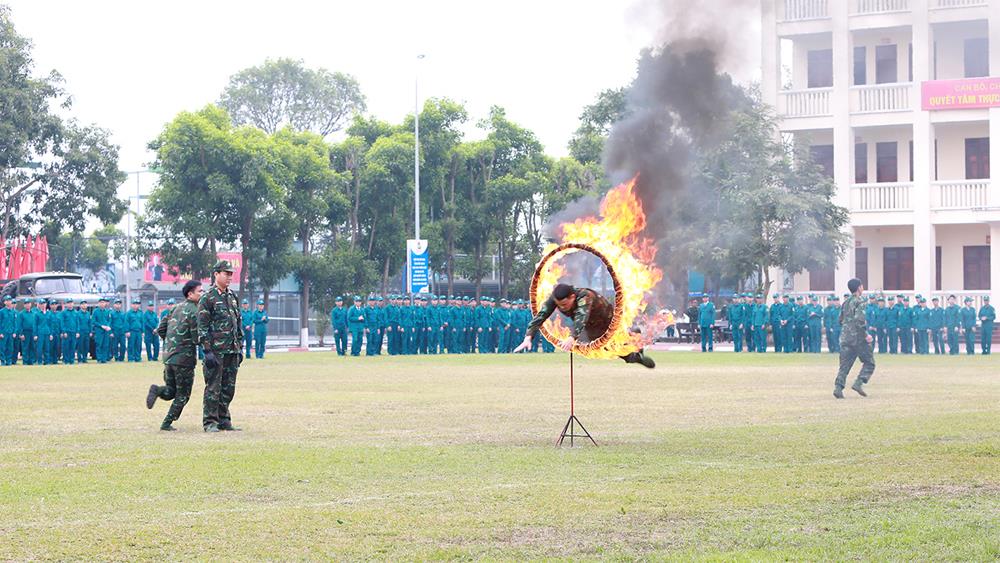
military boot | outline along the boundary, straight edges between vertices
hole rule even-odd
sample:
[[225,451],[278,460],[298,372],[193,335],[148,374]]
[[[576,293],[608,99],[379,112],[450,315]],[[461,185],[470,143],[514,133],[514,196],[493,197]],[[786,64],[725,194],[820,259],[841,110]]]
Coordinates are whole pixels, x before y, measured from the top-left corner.
[[840,388],[835,388],[834,393],[833,391],[833,396],[838,399],[844,399],[843,390]]
[[161,425],[160,430],[163,431],[177,431],[177,429],[176,428],[172,426],[171,421],[164,421]]
[[862,386],[863,384],[861,380],[856,380],[852,386],[852,390],[853,390],[863,397],[867,397],[867,393],[863,390]]
[[150,386],[146,399],[146,403],[147,409],[152,409],[159,394],[159,386],[154,384]]
[[219,428],[216,424],[212,423],[211,423],[205,426],[204,427],[204,432],[211,433],[216,433],[221,432]]

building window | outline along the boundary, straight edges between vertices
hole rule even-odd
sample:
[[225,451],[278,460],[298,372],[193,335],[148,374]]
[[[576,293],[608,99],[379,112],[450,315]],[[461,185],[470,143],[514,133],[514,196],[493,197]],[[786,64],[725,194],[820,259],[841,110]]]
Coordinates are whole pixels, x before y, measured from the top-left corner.
[[897,291],[914,290],[913,247],[885,247],[883,251],[883,289]]
[[965,139],[965,157],[966,179],[990,179],[989,158],[989,143],[990,139],[988,138],[969,138]]
[[810,154],[813,162],[821,168],[824,174],[830,178],[834,178],[834,150],[833,145],[814,145],[810,147]]
[[963,266],[964,290],[990,290],[991,279],[990,278],[990,246],[963,246]]
[[876,168],[877,176],[876,181],[880,183],[893,182],[898,182],[898,167],[897,142],[880,142],[876,144]]
[[829,268],[821,268],[809,271],[809,281],[810,291],[835,291],[835,272],[833,267]]
[[896,83],[898,78],[897,71],[897,45],[882,45],[876,46],[876,84]]
[[911,42],[908,47],[908,81],[913,83],[913,45]]
[[988,37],[967,39],[964,42],[964,75],[966,78],[979,77],[984,77],[989,75],[989,54]]
[[861,281],[863,285],[867,288],[868,286],[868,249],[863,247],[855,248],[855,277]]
[[938,292],[941,290],[942,268],[942,248],[938,245],[935,250],[935,275],[936,279],[935,284],[935,288]]
[[866,84],[866,47],[862,46],[854,47],[853,72],[854,85],[857,86]]
[[912,140],[908,142],[909,158],[909,181],[912,182],[914,181],[914,144]]
[[826,49],[824,50],[812,50],[808,51],[808,88],[819,88],[832,87],[833,83],[832,54],[832,49]]
[[867,183],[868,179],[867,143],[857,143],[855,146],[855,184],[863,184]]

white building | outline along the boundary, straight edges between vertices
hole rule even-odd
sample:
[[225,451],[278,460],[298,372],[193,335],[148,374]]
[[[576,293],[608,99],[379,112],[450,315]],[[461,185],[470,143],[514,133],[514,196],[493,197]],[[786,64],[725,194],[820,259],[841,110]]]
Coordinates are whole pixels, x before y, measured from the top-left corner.
[[989,162],[1000,162],[1000,142],[989,142],[992,137],[1000,138],[1000,0],[762,0],[763,45],[762,94],[777,110],[783,132],[811,145],[813,156],[826,167],[837,185],[836,202],[850,210],[853,247],[832,272],[808,272],[788,278],[785,289],[844,293],[847,280],[857,275],[869,289],[905,294],[974,296],[978,307],[983,295],[990,294],[992,303],[1000,302],[1000,186],[990,181]]

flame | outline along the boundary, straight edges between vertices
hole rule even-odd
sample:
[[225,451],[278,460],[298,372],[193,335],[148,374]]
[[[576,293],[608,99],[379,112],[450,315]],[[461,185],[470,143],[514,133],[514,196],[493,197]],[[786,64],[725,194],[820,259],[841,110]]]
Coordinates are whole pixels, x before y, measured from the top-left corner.
[[[565,272],[565,268],[553,258],[582,250],[569,247],[558,253],[560,246],[570,244],[583,245],[597,251],[605,261],[617,288],[615,297],[616,319],[609,328],[610,336],[600,347],[577,346],[574,351],[593,358],[611,358],[625,355],[640,349],[654,338],[657,333],[644,330],[641,334],[630,331],[633,325],[645,325],[647,329],[657,326],[660,322],[639,317],[645,313],[652,289],[662,280],[662,271],[654,265],[656,249],[651,240],[640,235],[646,224],[646,219],[640,202],[634,193],[638,176],[608,192],[601,204],[599,217],[586,217],[560,225],[562,244],[549,244],[543,251],[543,259],[538,266],[531,296],[532,310],[536,313],[540,303],[546,300]],[[554,315],[543,325],[551,342],[557,343],[570,335],[570,329],[562,323],[561,315]]]

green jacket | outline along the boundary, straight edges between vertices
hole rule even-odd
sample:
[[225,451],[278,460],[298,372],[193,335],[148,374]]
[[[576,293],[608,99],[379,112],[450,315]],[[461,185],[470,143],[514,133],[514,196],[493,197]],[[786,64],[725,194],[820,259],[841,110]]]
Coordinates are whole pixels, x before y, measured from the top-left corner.
[[235,293],[229,289],[223,291],[213,284],[202,296],[198,304],[198,316],[197,320],[198,334],[198,341],[206,352],[210,351],[225,354],[241,354],[244,333],[241,323],[241,312],[239,302]]
[[845,345],[859,345],[866,342],[867,321],[866,316],[866,304],[865,300],[852,294],[844,303],[841,309],[840,318],[840,323],[842,327],[841,338],[841,343]]
[[[593,290],[586,288],[577,288],[576,293],[576,299],[574,307],[569,314],[573,321],[572,332],[575,339],[581,341],[592,341],[600,337],[608,330],[613,314],[613,306],[608,300]],[[527,335],[534,335],[545,321],[557,310],[555,300],[551,295],[543,304],[528,326]]]
[[197,345],[199,304],[186,300],[171,309],[169,314],[162,317],[155,331],[158,336],[164,341],[164,364],[188,367],[195,367],[197,359]]

